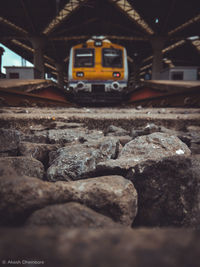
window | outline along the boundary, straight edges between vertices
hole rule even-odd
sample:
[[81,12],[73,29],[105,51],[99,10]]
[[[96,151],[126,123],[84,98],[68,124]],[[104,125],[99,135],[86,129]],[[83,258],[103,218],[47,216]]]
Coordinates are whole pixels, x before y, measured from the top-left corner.
[[103,67],[120,68],[124,67],[123,66],[122,61],[122,50],[118,49],[110,48],[104,48],[103,51]]
[[19,79],[19,73],[10,72],[9,74],[9,78],[12,79]]
[[180,72],[172,72],[171,75],[171,79],[174,80],[183,80],[183,71],[178,71]]
[[78,68],[81,67],[94,67],[94,49],[88,49],[82,48],[84,49],[77,49],[75,50],[74,63],[74,67]]

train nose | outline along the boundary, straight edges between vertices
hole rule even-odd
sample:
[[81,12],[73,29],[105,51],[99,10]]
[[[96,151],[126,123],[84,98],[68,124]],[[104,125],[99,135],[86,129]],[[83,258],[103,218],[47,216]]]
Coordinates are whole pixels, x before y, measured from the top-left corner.
[[120,86],[118,82],[114,81],[116,82],[114,82],[111,84],[111,88],[115,90],[119,89]]

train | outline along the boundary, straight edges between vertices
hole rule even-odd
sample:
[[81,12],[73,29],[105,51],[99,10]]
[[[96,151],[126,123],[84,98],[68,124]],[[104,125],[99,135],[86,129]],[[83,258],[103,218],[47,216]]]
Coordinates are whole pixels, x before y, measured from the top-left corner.
[[96,103],[100,102],[107,103],[121,101],[126,93],[128,81],[128,64],[126,48],[120,45],[112,43],[111,41],[107,39],[91,38],[84,43],[78,44],[72,47],[70,51],[68,73],[68,90],[73,93],[74,99],[75,101],[80,102]]

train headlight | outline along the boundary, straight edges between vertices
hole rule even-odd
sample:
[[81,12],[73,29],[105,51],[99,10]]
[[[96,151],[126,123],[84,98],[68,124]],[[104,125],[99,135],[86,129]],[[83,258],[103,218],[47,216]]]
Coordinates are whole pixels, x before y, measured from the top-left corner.
[[114,82],[111,84],[111,88],[115,90],[118,90],[120,86],[118,82]]
[[121,77],[121,73],[119,72],[113,72],[113,77],[116,78],[120,78]]
[[84,73],[82,72],[76,72],[76,76],[79,77],[84,77]]

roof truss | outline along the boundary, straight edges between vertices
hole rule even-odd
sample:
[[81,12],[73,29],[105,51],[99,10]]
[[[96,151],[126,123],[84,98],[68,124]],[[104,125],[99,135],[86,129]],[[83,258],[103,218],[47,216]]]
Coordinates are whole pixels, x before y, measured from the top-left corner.
[[129,0],[108,0],[114,3],[117,6],[132,20],[143,29],[146,33],[150,35],[154,34],[154,32],[151,28],[140,15],[132,6],[128,1]]
[[49,24],[43,31],[43,34],[48,35],[60,24],[74,11],[82,5],[83,3],[89,1],[87,0],[70,0],[59,13]]

